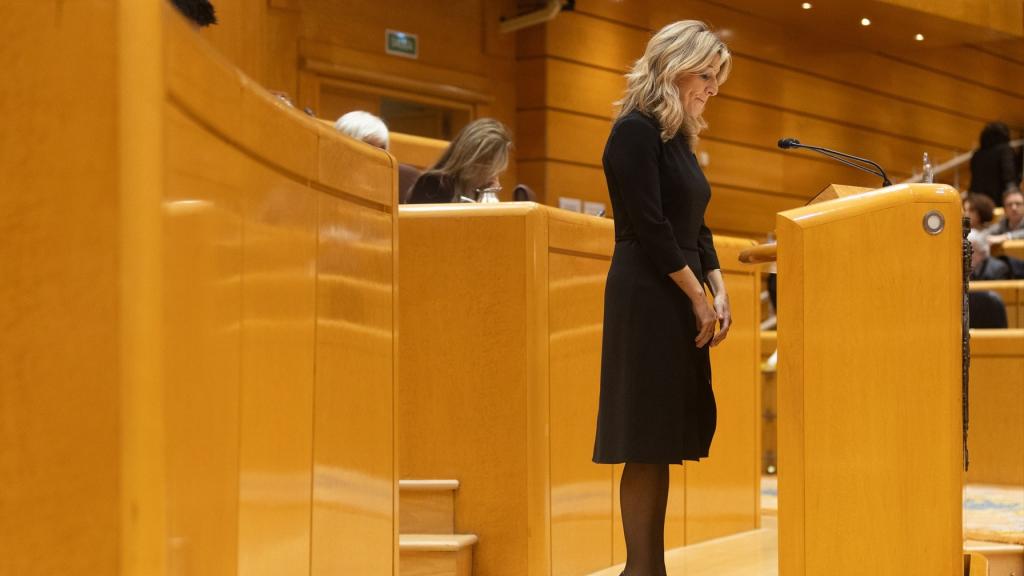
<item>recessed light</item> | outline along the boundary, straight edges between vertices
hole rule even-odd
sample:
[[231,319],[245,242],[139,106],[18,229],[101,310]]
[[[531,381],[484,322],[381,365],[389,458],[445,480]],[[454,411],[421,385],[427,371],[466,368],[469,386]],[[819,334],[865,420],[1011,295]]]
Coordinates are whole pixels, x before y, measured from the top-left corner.
[[862,18],[860,22],[862,26],[870,26],[871,24],[871,20],[867,18]]
[[812,4],[808,2],[804,2],[801,6],[804,10],[809,10],[812,8]]
[[923,34],[918,33],[915,37],[915,40],[921,42],[919,41],[924,41],[925,38]]

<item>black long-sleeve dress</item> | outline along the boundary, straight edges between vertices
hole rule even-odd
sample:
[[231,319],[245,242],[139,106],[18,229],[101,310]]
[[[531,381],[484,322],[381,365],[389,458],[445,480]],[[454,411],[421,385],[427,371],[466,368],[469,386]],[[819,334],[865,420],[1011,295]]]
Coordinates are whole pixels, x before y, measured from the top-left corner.
[[599,414],[593,459],[597,463],[675,463],[707,457],[716,426],[716,407],[711,382],[709,347],[696,348],[697,327],[690,300],[667,274],[688,266],[702,283],[709,271],[720,268],[710,232],[703,221],[711,190],[683,134],[662,143],[658,121],[634,111],[615,123],[605,148],[603,162],[613,208],[616,244],[606,284]]

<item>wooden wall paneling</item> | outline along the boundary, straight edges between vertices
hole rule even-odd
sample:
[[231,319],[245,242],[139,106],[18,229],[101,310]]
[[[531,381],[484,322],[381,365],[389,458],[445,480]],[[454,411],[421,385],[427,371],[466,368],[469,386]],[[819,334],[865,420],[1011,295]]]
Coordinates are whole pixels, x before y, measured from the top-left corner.
[[943,0],[924,2],[917,0],[880,0],[882,3],[906,8],[979,27],[1019,36],[1022,31],[1021,27],[1023,14],[1021,4],[1012,0],[998,0],[986,2],[983,6],[977,6],[957,0]]
[[974,44],[973,47],[983,52],[1016,62],[1024,64],[1024,44],[1017,40],[1001,40],[999,41],[987,42]]
[[[312,575],[347,573],[389,575],[398,572],[394,562],[397,481],[394,458],[395,446],[394,408],[396,384],[393,362],[394,333],[393,328],[393,216],[383,208],[321,193],[318,219],[317,324],[313,462]],[[387,188],[393,196],[396,187],[392,180]]]
[[[779,137],[797,133],[804,141],[855,153],[873,159],[894,172],[909,174],[921,162],[921,153],[926,150],[936,157],[953,156],[956,148],[909,141],[904,138],[850,125],[845,120],[806,115],[803,111],[764,106],[760,101],[739,99],[730,96],[728,81],[723,90],[724,95],[714,99],[707,109],[705,117],[711,128],[704,136],[711,138],[717,137],[763,147],[774,148]],[[549,108],[564,112],[607,118],[613,118],[616,110],[612,103],[622,96],[625,82],[621,74],[603,69],[554,59],[529,58],[520,62],[522,66],[535,67],[542,63],[546,66],[546,86],[536,87],[536,83],[523,82],[532,87],[522,89],[519,101],[521,111]],[[863,118],[855,117],[852,121],[859,122]]]
[[913,64],[946,75],[974,81],[991,89],[1012,94],[1024,94],[1024,62],[1018,62],[985,51],[976,46],[963,46],[931,48],[918,50],[909,55],[900,55],[900,58]]
[[752,241],[716,236],[715,242],[729,295],[734,323],[727,339],[712,351],[712,372],[718,415],[718,424],[709,459],[686,464],[686,545],[757,528],[760,524],[759,494],[760,490],[760,333],[760,275],[757,268],[740,264],[737,258],[740,251],[756,244]]
[[768,232],[775,229],[775,213],[800,206],[806,203],[804,199],[791,196],[768,194],[758,191],[733,188],[726,186],[713,186],[712,198],[705,215],[705,223],[715,232],[721,234],[727,233],[744,237],[762,237]]
[[576,4],[575,11],[609,20],[640,29],[648,29],[650,25],[650,16],[652,5],[658,1],[646,0],[639,0],[626,4],[616,0],[579,0]]
[[[940,107],[958,114],[983,118],[988,116],[990,110],[964,105],[964,101],[955,90],[950,92],[944,86],[954,85],[972,95],[967,99],[975,103],[993,97],[1004,102],[1012,102],[1017,98],[1009,94],[989,91],[968,80],[968,86],[952,76],[931,72],[887,57],[846,46],[842,49],[825,51],[814,49],[814,45],[794,34],[787,34],[784,27],[730,8],[696,0],[682,2],[656,4],[652,10],[651,29],[657,29],[671,21],[688,18],[703,19],[719,29],[729,29],[729,47],[742,58],[755,58],[804,71],[853,86],[864,86],[881,94]],[[926,93],[930,88],[935,93]]]
[[[963,101],[945,87],[948,77],[933,74],[913,81],[904,78],[912,71],[905,70],[890,92],[880,92],[868,77],[853,83],[844,76],[837,76],[835,70],[852,70],[854,65],[837,68],[831,60],[811,69],[809,63],[798,61],[795,65],[791,56],[775,61],[755,50],[736,54],[733,75],[722,87],[723,94],[828,118],[837,118],[869,128],[880,129],[898,136],[904,135],[951,147],[962,146],[971,142],[985,122],[969,115]],[[540,40],[520,43],[520,57],[546,56],[569,60],[613,71],[625,71],[642,52],[648,32],[580,14],[565,13],[546,25],[546,35]],[[918,96],[925,92],[946,93],[942,111],[935,104]],[[975,105],[987,107],[1005,94],[988,93]],[[751,44],[761,48],[765,41],[761,33]],[[1010,98],[998,106],[1003,107],[1016,103],[1016,98]],[[899,64],[887,59],[883,64],[890,68]],[[730,23],[741,20],[730,10]],[[635,47],[628,55],[623,45]]]
[[[344,10],[340,10],[337,3],[330,0],[303,0],[301,37],[312,40],[331,42],[346,48],[370,54],[384,55],[386,29],[418,34],[419,52],[417,63],[474,74],[484,74],[486,59],[483,53],[483,2],[479,0],[456,0],[441,6],[426,4],[412,6],[400,0],[367,1],[363,0],[347,3]],[[391,56],[392,61],[402,57]]]
[[240,439],[239,574],[244,576],[310,574],[310,520],[312,513],[313,396],[316,322],[317,192],[258,163],[250,162],[245,171],[245,223],[243,249],[241,435]]
[[[809,198],[830,183],[839,182],[862,185],[876,183],[877,178],[859,173],[840,164],[805,155],[763,149],[721,141],[709,135],[699,143],[698,151],[707,152],[711,160],[705,171],[712,184],[783,192],[796,195],[801,194]],[[550,159],[600,168],[603,151],[611,126],[610,121],[550,110],[519,112],[520,124],[525,127],[543,126],[546,134],[545,142],[532,141],[524,144],[520,151],[524,160]]]
[[237,570],[239,478],[239,401],[240,393],[242,282],[242,188],[239,178],[248,163],[244,157],[174,107],[168,105],[166,143],[168,170],[164,200],[163,244],[176,247],[166,253],[164,265],[164,324],[165,328],[164,377],[166,384],[169,568],[199,575],[233,573]]
[[968,439],[970,466],[967,472],[967,482],[1010,485],[1020,487],[1024,486],[1024,418],[1020,418],[1024,410],[1024,329],[1004,330],[971,330],[971,360],[970,427]]
[[32,576],[54,574],[112,576],[119,573],[123,545],[139,535],[138,525],[122,524],[124,494],[141,486],[121,484],[122,470],[134,470],[136,464],[122,459],[122,425],[136,415],[136,405],[123,406],[121,395],[131,362],[124,359],[121,335],[125,326],[139,326],[124,317],[120,290],[136,288],[120,282],[124,263],[149,247],[122,252],[121,215],[128,209],[119,199],[118,100],[118,42],[111,42],[120,15],[114,2],[5,2],[0,6],[1,54],[6,70],[0,93],[6,128],[0,132],[0,171],[4,176],[4,190],[0,195],[0,275],[3,304],[0,314],[0,451],[0,573]]

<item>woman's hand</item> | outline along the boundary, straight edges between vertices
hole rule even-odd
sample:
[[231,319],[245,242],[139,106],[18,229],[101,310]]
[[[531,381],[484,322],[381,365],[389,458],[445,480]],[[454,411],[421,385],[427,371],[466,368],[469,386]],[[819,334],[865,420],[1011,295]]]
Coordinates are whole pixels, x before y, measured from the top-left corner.
[[697,347],[702,348],[712,341],[715,336],[715,326],[718,318],[715,311],[708,303],[702,291],[699,297],[691,299],[698,332],[695,341]]
[[714,297],[714,307],[717,320],[720,326],[720,329],[711,342],[712,347],[716,346],[725,339],[731,326],[732,322],[731,313],[728,295],[723,292],[721,292]]
[[[698,333],[695,339],[696,346],[702,348],[712,341],[715,335],[715,323],[721,321],[719,314],[709,305],[703,287],[690,268],[687,266],[669,275],[690,299],[696,322],[696,326]],[[721,279],[721,274],[719,270],[714,270],[715,278],[711,285],[714,290],[716,285],[721,287],[720,294],[724,296],[724,284]],[[728,317],[728,300],[725,298],[725,313]]]

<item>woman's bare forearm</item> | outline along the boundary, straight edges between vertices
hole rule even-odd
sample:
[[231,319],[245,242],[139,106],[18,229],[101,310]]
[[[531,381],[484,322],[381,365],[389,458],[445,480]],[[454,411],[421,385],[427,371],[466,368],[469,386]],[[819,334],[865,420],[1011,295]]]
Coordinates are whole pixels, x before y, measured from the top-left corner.
[[723,276],[719,269],[709,271],[707,275],[707,280],[713,296],[726,295],[726,289]]

